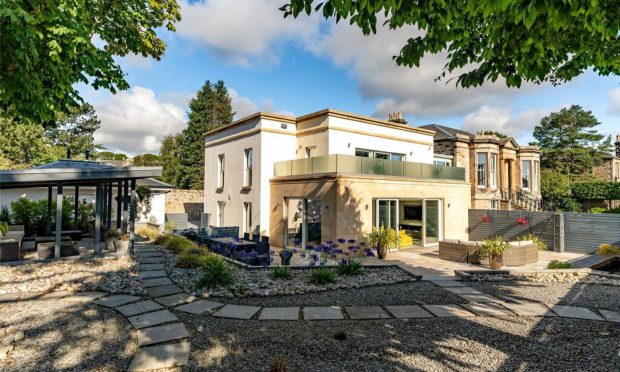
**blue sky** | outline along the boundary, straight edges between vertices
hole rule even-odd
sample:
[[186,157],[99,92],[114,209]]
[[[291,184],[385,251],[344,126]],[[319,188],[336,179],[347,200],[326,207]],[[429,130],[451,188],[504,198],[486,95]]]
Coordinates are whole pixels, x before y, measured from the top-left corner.
[[94,104],[103,123],[96,140],[111,149],[133,154],[157,151],[162,137],[183,129],[188,101],[206,80],[224,80],[231,93],[238,118],[258,110],[301,115],[328,107],[386,119],[388,112],[402,111],[411,125],[421,125],[433,122],[473,131],[484,129],[498,130],[513,136],[524,143],[530,140],[532,129],[544,115],[571,104],[578,104],[593,112],[602,123],[599,129],[606,134],[620,134],[620,79],[616,77],[600,77],[590,71],[560,87],[526,85],[519,89],[509,89],[501,82],[474,89],[463,89],[433,81],[446,61],[443,54],[426,56],[420,67],[412,69],[396,66],[391,58],[416,30],[410,29],[391,30],[380,29],[376,36],[364,37],[359,30],[344,23],[336,25],[316,15],[284,20],[277,9],[281,0],[210,0],[205,2],[181,3],[183,18],[175,33],[163,32],[159,35],[169,44],[165,55],[159,62],[134,56],[120,60],[132,88],[115,96],[105,92],[95,92],[88,88],[81,89],[86,99]]

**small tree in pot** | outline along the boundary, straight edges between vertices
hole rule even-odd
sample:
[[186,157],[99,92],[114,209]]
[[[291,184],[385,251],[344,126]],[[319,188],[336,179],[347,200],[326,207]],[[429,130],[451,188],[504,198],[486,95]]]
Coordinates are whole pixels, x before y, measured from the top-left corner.
[[492,270],[499,270],[503,265],[503,254],[511,245],[505,240],[503,236],[497,236],[490,239],[486,239],[481,243],[476,250],[476,254],[478,254],[481,258],[488,257],[489,261],[489,265]]
[[394,229],[386,228],[383,225],[378,228],[373,226],[372,231],[365,236],[371,248],[376,249],[377,253],[377,257],[380,259],[385,259],[387,255],[388,249],[391,246],[400,246],[400,238]]
[[106,231],[105,230],[104,237],[106,244],[106,249],[110,251],[114,251],[116,249],[115,247],[115,243],[119,238],[121,234],[120,233],[117,229],[111,229]]
[[128,233],[123,235],[119,235],[118,239],[114,242],[116,250],[117,255],[122,256],[124,256],[128,254],[129,250],[129,237]]

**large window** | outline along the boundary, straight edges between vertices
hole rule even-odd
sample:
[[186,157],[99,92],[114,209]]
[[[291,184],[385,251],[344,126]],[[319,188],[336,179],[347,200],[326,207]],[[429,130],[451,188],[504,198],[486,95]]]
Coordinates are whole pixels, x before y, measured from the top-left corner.
[[620,181],[620,163],[617,163],[615,169],[616,167],[615,174],[615,179],[616,181]]
[[524,189],[529,190],[531,186],[531,161],[529,160],[523,160],[522,163],[522,185],[521,183],[522,189]]
[[538,161],[534,161],[533,163],[532,182],[532,189],[534,190],[538,190],[539,186],[539,163]]
[[247,203],[243,203],[243,214],[244,218],[243,225],[243,233],[248,233],[249,235],[252,231],[252,205],[253,204],[245,202]]
[[389,160],[404,161],[406,157],[402,154],[398,153],[392,153],[372,150],[360,149],[356,149],[355,156],[363,157],[367,157],[381,159]]
[[225,165],[225,158],[224,154],[220,154],[219,156],[218,154],[218,178],[217,187],[219,188],[223,188],[224,186]]
[[439,166],[451,166],[451,161],[447,159],[434,159],[434,165]]
[[477,186],[480,188],[487,188],[487,153],[477,153]]
[[217,202],[216,221],[216,226],[222,227],[224,224],[224,210],[225,202],[223,201],[219,201]]
[[497,173],[498,159],[498,155],[496,154],[490,154],[490,166],[489,170],[490,174],[490,186],[493,190],[497,189]]
[[250,148],[244,150],[244,187],[248,187],[252,186],[252,181],[253,159],[253,150],[254,149]]

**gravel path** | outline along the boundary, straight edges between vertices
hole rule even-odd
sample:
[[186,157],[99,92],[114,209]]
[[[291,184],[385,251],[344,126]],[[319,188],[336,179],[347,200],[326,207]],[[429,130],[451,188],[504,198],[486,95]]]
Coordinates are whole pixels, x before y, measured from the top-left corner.
[[126,370],[137,349],[134,330],[124,318],[113,310],[93,305],[86,305],[71,303],[61,300],[39,300],[0,304],[0,317],[5,325],[12,325],[25,333],[25,339],[18,343],[8,358],[0,363],[0,371],[41,371],[58,370],[81,371],[105,371]]
[[[618,370],[619,363],[620,327],[612,323],[567,319],[511,317],[502,318],[432,319],[367,321],[362,324],[355,321],[282,322],[246,321],[188,316],[184,320],[192,338],[192,349],[187,370],[251,371],[268,371],[276,358],[281,358],[288,371],[427,371],[450,370],[466,371],[475,370],[493,371],[498,370],[570,370],[607,371]],[[333,336],[338,332],[344,332],[347,340],[337,341]]]
[[[356,289],[344,289],[309,293],[298,295],[260,297],[225,299],[225,302],[261,306],[346,306],[363,304],[368,306],[375,305],[446,304],[462,303],[466,302],[459,297],[427,281],[421,281],[390,285],[374,286]],[[213,299],[219,301],[218,297]]]
[[596,285],[580,283],[547,283],[516,280],[514,281],[492,282],[469,282],[467,285],[506,301],[511,302],[522,302],[529,301],[542,302],[548,304],[556,304],[605,309],[615,311],[620,311],[620,287],[607,285]]

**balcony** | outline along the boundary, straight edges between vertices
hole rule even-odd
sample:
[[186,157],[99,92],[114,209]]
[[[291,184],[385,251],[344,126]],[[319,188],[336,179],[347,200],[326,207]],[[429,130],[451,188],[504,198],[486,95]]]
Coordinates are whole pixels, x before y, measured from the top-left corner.
[[459,167],[437,166],[432,164],[409,162],[336,154],[330,155],[276,162],[274,166],[274,177],[309,175],[327,173],[343,173],[363,175],[375,175],[424,179],[465,181],[465,169]]

